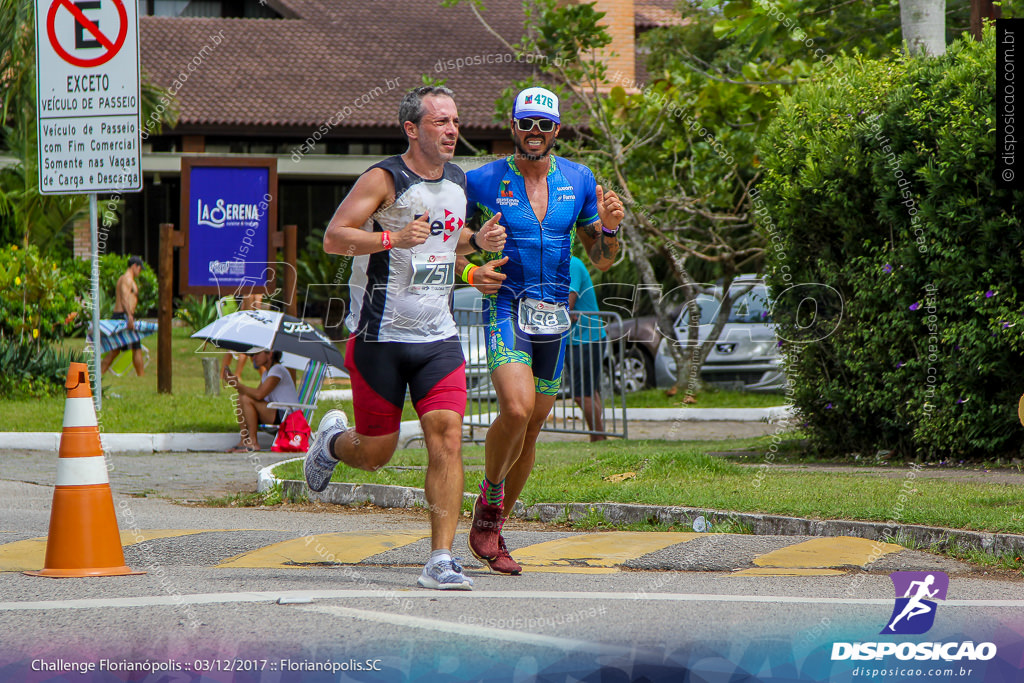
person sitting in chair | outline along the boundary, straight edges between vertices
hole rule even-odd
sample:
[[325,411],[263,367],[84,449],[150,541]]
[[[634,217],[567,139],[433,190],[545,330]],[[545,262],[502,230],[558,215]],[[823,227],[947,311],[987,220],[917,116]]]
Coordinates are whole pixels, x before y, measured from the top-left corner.
[[294,404],[299,403],[296,387],[290,373],[280,362],[282,355],[280,351],[273,352],[264,348],[254,347],[247,352],[254,366],[262,369],[261,383],[256,387],[249,387],[242,383],[236,375],[225,369],[224,380],[238,392],[238,408],[235,412],[240,431],[240,442],[227,452],[243,452],[260,450],[257,437],[257,430],[260,424],[280,425],[292,410],[285,408],[270,408],[267,403],[278,402]]
[[[232,360],[237,359],[236,369],[234,373],[237,377],[241,377],[244,368],[248,357],[246,353],[238,353],[226,352],[222,358],[221,377],[226,380],[227,376]],[[237,309],[241,311],[258,309],[262,307],[263,294],[258,292],[255,293],[251,292],[241,297],[241,302]]]

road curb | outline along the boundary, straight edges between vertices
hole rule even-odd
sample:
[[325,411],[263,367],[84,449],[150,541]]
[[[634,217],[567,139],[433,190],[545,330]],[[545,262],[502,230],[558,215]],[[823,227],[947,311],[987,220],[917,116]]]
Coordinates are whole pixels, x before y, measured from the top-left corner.
[[[135,452],[205,452],[226,450],[239,442],[237,432],[197,433],[121,433],[100,431],[104,453]],[[784,421],[790,417],[790,410],[786,405],[766,408],[669,408],[653,409],[637,408],[628,410],[629,420],[634,421],[664,422],[709,421],[764,422],[771,424]],[[0,450],[33,450],[58,452],[61,432],[53,432],[0,432]],[[400,428],[399,443],[403,444],[422,436],[422,429],[418,420],[402,421]],[[273,441],[269,435],[263,435],[267,445]],[[478,419],[482,416],[466,415],[467,420]],[[493,420],[494,414],[486,416]]]
[[273,475],[273,470],[277,467],[292,462],[300,460],[304,460],[304,456],[301,456],[277,462],[262,468],[257,472],[257,492],[261,493],[269,489],[278,484],[284,483]]
[[[754,535],[810,536],[823,537],[850,536],[883,542],[894,537],[899,544],[925,550],[953,548],[982,550],[996,555],[1024,553],[1024,535],[991,533],[918,525],[903,525],[847,520],[822,520],[776,515],[732,512],[700,508],[609,503],[541,503],[526,507],[518,500],[513,516],[543,522],[580,521],[597,515],[612,524],[656,523],[691,525],[701,515],[714,526],[730,521],[749,527]],[[429,508],[423,489],[390,485],[331,482],[322,493],[314,493],[301,481],[275,479],[271,470],[283,462],[260,470],[259,491],[279,483],[285,493],[294,498],[305,496],[321,502],[343,505],[371,504],[383,508]],[[473,501],[477,497],[471,493],[464,493],[464,500]]]
[[835,536],[850,536],[881,542],[895,537],[897,542],[921,549],[959,547],[982,550],[995,554],[1024,553],[1024,535],[991,533],[918,525],[905,525],[847,520],[822,520],[766,514],[743,513],[697,508],[608,503],[587,504],[583,503],[549,504],[531,505],[526,511],[526,518],[546,522],[561,520],[578,521],[598,514],[610,523],[623,524],[652,522],[691,525],[698,516],[703,516],[714,526],[729,520],[748,526],[754,535]]
[[[238,432],[201,433],[114,433],[101,431],[100,436],[102,448],[105,454],[132,452],[200,452],[224,451],[239,443]],[[58,452],[61,438],[61,432],[0,432],[0,450],[39,451]],[[270,435],[260,433],[258,437],[263,445],[269,446],[274,441]]]
[[[279,462],[262,468],[258,474],[257,491],[262,492],[280,484],[284,494],[293,499],[305,497],[315,501],[340,505],[357,505],[370,504],[383,508],[415,508],[430,509],[423,489],[390,485],[331,482],[325,490],[319,493],[311,491],[304,482],[295,480],[279,480],[273,474],[273,469],[286,463],[305,459],[300,457]],[[517,501],[513,515],[522,517],[526,512],[522,503]],[[464,502],[474,503],[477,494],[467,492],[463,494]]]

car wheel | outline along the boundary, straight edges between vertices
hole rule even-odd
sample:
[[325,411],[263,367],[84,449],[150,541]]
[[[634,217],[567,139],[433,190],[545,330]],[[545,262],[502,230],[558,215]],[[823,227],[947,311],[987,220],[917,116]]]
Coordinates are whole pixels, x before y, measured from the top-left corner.
[[612,362],[611,375],[616,391],[620,393],[629,393],[652,387],[653,377],[653,361],[639,348],[634,346],[626,348],[623,359],[613,358]]

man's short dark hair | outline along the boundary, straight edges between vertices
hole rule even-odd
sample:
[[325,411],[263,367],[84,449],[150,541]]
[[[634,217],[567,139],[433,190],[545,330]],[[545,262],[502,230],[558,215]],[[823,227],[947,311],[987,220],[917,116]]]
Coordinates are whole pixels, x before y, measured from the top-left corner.
[[399,124],[404,130],[404,123],[410,121],[418,125],[424,113],[422,103],[423,98],[430,95],[435,95],[446,96],[454,100],[454,94],[452,90],[444,86],[422,86],[408,92],[402,100],[399,111]]
[[128,265],[129,267],[137,265],[141,267],[145,264],[139,256],[131,256],[128,260]]

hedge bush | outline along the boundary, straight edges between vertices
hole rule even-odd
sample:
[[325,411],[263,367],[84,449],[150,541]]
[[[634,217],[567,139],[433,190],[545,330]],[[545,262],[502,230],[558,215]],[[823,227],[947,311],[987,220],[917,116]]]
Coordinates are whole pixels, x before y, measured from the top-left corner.
[[0,338],[0,398],[12,398],[41,397],[59,395],[65,391],[65,385],[69,364],[73,362],[85,362],[84,355],[76,351],[64,351],[59,348],[35,340],[14,338],[12,339]]
[[[891,58],[883,61],[845,58],[830,78],[803,86],[781,100],[777,118],[759,143],[764,175],[754,199],[760,226],[770,240],[768,280],[779,300],[775,311],[787,356],[794,403],[814,443],[823,453],[874,455],[885,449],[898,456],[935,460],[992,459],[1021,453],[1024,434],[1015,412],[1024,387],[1024,324],[1019,301],[1024,293],[1023,226],[1011,207],[1024,207],[1024,192],[1000,190],[995,186],[995,34],[990,28],[980,43],[965,37],[950,45],[945,56],[928,59]],[[819,308],[814,326],[796,318],[798,297],[782,291],[798,282],[821,283],[837,290],[836,300]],[[814,311],[806,305],[800,308],[805,319]]]
[[[110,318],[116,301],[116,282],[127,270],[129,255],[113,254],[100,255],[101,318],[106,319]],[[136,317],[141,318],[156,315],[158,299],[158,282],[156,274],[148,264],[144,264],[137,281],[138,291],[138,301],[136,309]],[[91,297],[91,261],[87,259],[74,259],[70,263],[78,277],[82,278],[80,294],[83,302],[83,314],[87,316],[91,315],[89,304]]]
[[[174,317],[186,323],[191,329],[193,333],[198,331],[216,320],[218,316],[216,305],[219,297],[213,296],[200,296],[188,295],[175,302],[175,308]],[[232,309],[237,311],[237,305]]]
[[45,343],[59,340],[71,332],[81,315],[81,303],[79,297],[82,284],[80,276],[73,269],[69,270],[40,254],[39,249],[33,245],[27,246],[9,245],[0,249],[0,339],[17,340],[21,342]]

